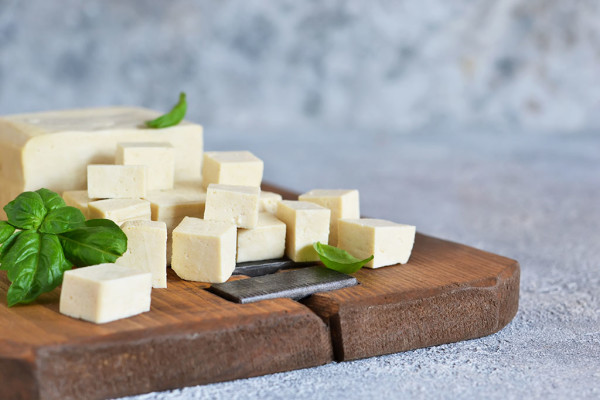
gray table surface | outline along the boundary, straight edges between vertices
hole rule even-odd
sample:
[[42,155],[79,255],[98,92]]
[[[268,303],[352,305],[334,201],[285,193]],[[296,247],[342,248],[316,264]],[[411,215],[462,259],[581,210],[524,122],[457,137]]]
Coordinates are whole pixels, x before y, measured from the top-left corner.
[[265,180],[299,191],[315,188],[356,188],[360,190],[362,214],[416,225],[420,232],[470,245],[516,259],[522,266],[519,310],[514,320],[498,333],[484,338],[401,353],[242,380],[137,396],[131,399],[234,399],[429,398],[469,399],[544,398],[600,399],[600,135],[560,136],[516,135],[504,136],[486,134],[485,130],[457,135],[442,133],[398,136],[365,132],[286,132],[249,134],[206,130],[206,148],[212,150],[249,149],[265,161]]

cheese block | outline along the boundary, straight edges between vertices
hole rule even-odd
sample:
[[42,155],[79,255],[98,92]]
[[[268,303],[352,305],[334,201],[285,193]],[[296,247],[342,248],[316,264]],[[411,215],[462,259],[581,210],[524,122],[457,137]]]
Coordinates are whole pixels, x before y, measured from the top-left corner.
[[357,190],[325,189],[315,189],[303,194],[298,197],[299,201],[306,201],[321,205],[331,210],[329,245],[337,246],[338,236],[338,220],[341,218],[360,218],[359,203],[359,193]]
[[133,220],[151,220],[151,213],[150,204],[148,201],[139,199],[105,199],[88,203],[88,215],[90,219],[98,219],[100,218],[109,219],[120,225],[126,221]]
[[327,243],[329,234],[330,217],[331,211],[326,208],[316,204],[308,202],[284,200],[279,202],[276,214],[277,218],[286,224],[286,255],[295,262],[318,261],[319,257],[313,247],[314,242]]
[[362,218],[363,219],[340,219],[338,222],[339,234],[338,247],[347,251],[357,258],[364,259],[372,255],[375,257],[364,267],[375,268],[408,262],[412,251],[416,232],[415,226],[395,223],[387,220]]
[[82,190],[78,191],[67,191],[63,192],[62,196],[67,206],[71,206],[80,209],[87,219],[89,214],[88,208],[88,204],[99,199],[95,199],[89,198],[87,190]]
[[252,229],[246,229],[240,228],[237,232],[237,263],[280,258],[283,257],[285,250],[286,224],[279,220],[273,215],[267,212],[259,213],[257,226]]
[[147,167],[143,165],[88,165],[88,196],[91,198],[138,198],[146,196],[147,190]]
[[144,127],[144,121],[155,118],[162,113],[147,109],[130,107],[103,108],[72,110],[5,116],[0,118],[0,206],[5,205],[23,191],[34,190],[44,187],[59,193],[69,190],[86,190],[87,164],[113,164],[118,142],[168,142],[173,146],[175,153],[175,181],[199,180],[201,176],[203,141],[203,130],[201,126],[184,121],[173,127],[161,129],[148,129]]
[[260,187],[211,184],[208,186],[204,218],[205,220],[223,221],[230,222],[241,228],[254,228],[258,221],[259,197]]
[[117,261],[118,264],[144,272],[150,272],[152,275],[152,288],[167,288],[166,268],[167,262],[166,255],[167,229],[165,223],[158,221],[134,220],[124,222],[121,227],[127,238],[127,250]]
[[243,186],[260,186],[262,179],[264,166],[263,161],[258,158],[248,151],[222,151],[218,152],[204,152],[204,166],[202,176],[202,181],[205,188],[210,184],[242,185]]
[[217,221],[208,221],[187,216],[173,232],[173,243],[171,267],[176,274],[183,279],[187,280],[217,283],[226,281],[232,274],[235,267],[236,241],[236,227],[232,223]]
[[137,271],[133,269],[116,264],[103,264],[70,270],[65,272],[61,291],[59,310],[62,314],[100,324],[132,316],[150,310],[152,283],[151,273]]
[[261,191],[260,194],[259,212],[268,212],[275,215],[277,208],[277,204],[282,200],[282,196],[280,194],[267,191]]
[[147,185],[149,190],[172,189],[174,184],[175,151],[173,147],[170,143],[164,142],[158,143],[146,142],[135,143],[118,143],[115,164],[128,165],[145,165],[147,168]]

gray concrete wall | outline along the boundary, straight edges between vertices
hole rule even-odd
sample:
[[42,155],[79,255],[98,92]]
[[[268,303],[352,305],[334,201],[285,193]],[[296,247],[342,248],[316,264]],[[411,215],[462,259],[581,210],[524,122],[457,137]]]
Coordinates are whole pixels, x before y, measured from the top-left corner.
[[596,0],[399,0],[299,1],[295,0],[157,1],[0,0],[0,114],[50,109],[131,103],[165,110],[174,103],[180,89],[189,93],[191,119],[209,126],[249,133],[259,130],[325,129],[399,132],[478,127],[493,131],[544,132],[600,131],[600,3]]

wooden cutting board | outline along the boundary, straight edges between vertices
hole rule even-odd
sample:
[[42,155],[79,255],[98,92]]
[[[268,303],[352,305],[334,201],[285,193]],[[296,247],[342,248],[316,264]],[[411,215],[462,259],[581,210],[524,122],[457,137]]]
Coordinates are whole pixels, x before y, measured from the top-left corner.
[[[0,399],[90,399],[115,397],[236,379],[320,365],[333,361],[351,360],[474,338],[492,334],[508,324],[517,312],[519,292],[519,265],[516,261],[466,246],[418,234],[409,264],[372,270],[364,269],[355,274],[361,285],[331,292],[316,294],[298,303],[286,298],[236,305],[205,290],[207,284],[181,281],[171,272],[168,277],[168,289],[153,289],[151,311],[128,319],[97,325],[58,314],[59,289],[42,296],[35,304],[8,308],[6,302],[8,283],[5,272],[0,272]],[[265,185],[264,190],[279,191],[286,198],[297,198],[293,193]]]

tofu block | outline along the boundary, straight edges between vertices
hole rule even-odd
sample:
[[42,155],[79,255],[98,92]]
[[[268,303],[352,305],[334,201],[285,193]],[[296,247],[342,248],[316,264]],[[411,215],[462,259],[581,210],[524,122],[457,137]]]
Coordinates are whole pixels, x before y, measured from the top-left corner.
[[155,191],[151,191],[143,198],[151,203],[152,220],[159,221],[166,221],[178,218],[178,216],[180,221],[184,216],[203,218],[206,201],[206,192],[203,188],[199,182],[197,185],[177,185],[174,189]]
[[186,280],[216,283],[224,282],[232,275],[236,262],[236,228],[234,224],[228,222],[214,221],[209,221],[191,217],[187,217],[173,230],[173,251],[171,263],[171,267],[178,276]]
[[230,222],[236,225],[237,227],[250,229],[255,227],[258,222],[259,197],[260,191],[260,187],[210,184],[207,191],[206,203],[204,215],[204,219],[209,220]]
[[282,196],[279,194],[267,191],[261,191],[260,194],[259,212],[268,212],[275,215],[277,208],[277,203],[282,200]]
[[100,198],[104,199],[111,198],[138,198],[146,196],[147,192],[147,167],[142,165],[88,165],[88,196],[91,198]]
[[88,207],[88,203],[98,200],[99,199],[95,199],[89,198],[87,190],[81,190],[77,191],[67,191],[63,192],[62,197],[65,202],[67,206],[71,206],[80,209],[87,219],[89,214]]
[[273,259],[283,257],[285,250],[286,226],[284,223],[268,212],[259,213],[257,226],[252,229],[245,229],[241,228],[237,230],[237,263],[244,262]]
[[142,272],[116,264],[103,264],[70,270],[65,272],[61,292],[59,310],[62,314],[100,324],[136,315],[150,310],[152,283],[151,272]]
[[210,184],[240,185],[245,186],[260,186],[262,179],[264,166],[263,161],[258,158],[248,151],[223,151],[221,152],[205,152],[204,155],[202,177],[202,181],[205,188]]
[[338,220],[341,218],[360,218],[359,197],[359,192],[356,190],[344,190],[336,189],[332,190],[322,189],[316,189],[303,194],[299,196],[299,201],[306,201],[321,205],[331,210],[330,232],[329,241],[330,245],[336,246],[338,241]]
[[88,203],[89,213],[89,218],[94,219],[103,218],[112,220],[118,225],[131,220],[151,220],[151,213],[150,204],[148,201],[139,199],[104,199]]
[[331,210],[311,202],[283,200],[277,204],[279,205],[275,216],[286,224],[286,255],[295,262],[314,261],[320,260],[313,246],[314,242],[328,243]]
[[116,148],[118,142],[169,142],[175,150],[175,181],[201,180],[201,172],[203,144],[203,130],[201,126],[184,121],[175,126],[163,129],[148,129],[144,127],[144,121],[156,118],[161,112],[140,108],[126,107],[83,109],[15,115],[0,117],[0,197],[0,204],[5,205],[23,191],[34,190],[44,187],[59,193],[69,190],[87,190],[87,164],[114,164]]
[[121,228],[128,238],[127,247],[127,251],[117,260],[117,264],[132,268],[142,272],[150,272],[152,275],[152,288],[167,288],[167,282],[166,272],[167,258],[166,259],[167,228],[164,222],[156,221],[137,220],[133,221],[127,221],[122,224]]
[[404,264],[408,262],[413,247],[416,230],[415,226],[400,224],[384,220],[362,218],[364,219],[340,219],[338,223],[339,231],[338,247],[347,251],[354,256],[361,259],[374,255],[374,259],[364,266],[371,268],[377,268],[400,263]]
[[145,165],[147,168],[147,186],[148,190],[172,189],[174,184],[175,156],[175,149],[170,143],[166,142],[159,143],[145,142],[132,142],[128,143],[118,143],[115,163],[122,165]]

